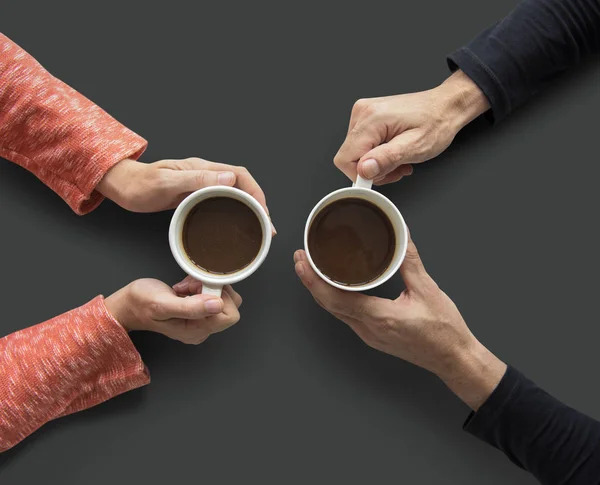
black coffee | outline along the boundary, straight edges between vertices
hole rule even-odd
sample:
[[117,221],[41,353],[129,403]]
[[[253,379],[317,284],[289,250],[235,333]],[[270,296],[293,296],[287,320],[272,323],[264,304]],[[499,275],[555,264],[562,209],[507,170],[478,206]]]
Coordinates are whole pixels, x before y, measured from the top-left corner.
[[262,230],[260,221],[254,211],[244,203],[229,197],[214,197],[199,202],[189,213],[184,223],[182,238],[185,251],[194,264],[209,272],[217,274],[225,274],[235,272],[247,266],[255,259],[259,252],[262,244]]
[[375,205],[363,199],[357,198],[344,198],[325,206],[316,216],[309,229],[308,241],[309,251],[314,262],[324,275],[336,282],[348,285],[361,285],[375,280],[388,268],[394,256],[396,241],[392,224],[383,211]]

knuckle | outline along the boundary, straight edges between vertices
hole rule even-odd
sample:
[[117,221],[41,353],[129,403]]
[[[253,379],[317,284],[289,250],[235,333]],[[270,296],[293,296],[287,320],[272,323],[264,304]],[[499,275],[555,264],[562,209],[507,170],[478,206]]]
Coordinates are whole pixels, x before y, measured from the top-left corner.
[[405,260],[409,260],[410,261],[414,264],[418,264],[422,267],[423,266],[421,258],[419,253],[416,247],[414,244],[410,244],[408,249],[405,254]]
[[187,335],[179,335],[172,337],[172,338],[179,341],[184,344],[188,345],[192,344],[192,339]]
[[378,116],[381,112],[382,111],[380,105],[377,103],[371,102],[363,109],[363,113],[368,116],[372,118]]
[[227,329],[236,324],[240,321],[240,316],[239,311],[235,313],[227,316],[226,318],[220,319],[211,326],[210,331],[211,334],[221,332]]
[[193,338],[191,343],[194,345],[198,345],[204,342],[208,339],[209,335],[208,333],[203,333],[199,335],[198,335]]
[[234,325],[238,323],[239,322],[241,317],[240,313],[236,311],[231,317],[230,316],[229,323],[230,325]]
[[206,163],[206,161],[200,158],[196,157],[189,157],[182,160],[180,161],[185,162],[187,162],[190,166],[194,166],[194,165]]
[[189,293],[193,295],[201,293],[203,287],[202,282],[194,280],[195,281],[190,282],[189,287]]
[[339,152],[334,156],[333,162],[334,164],[337,168],[340,168],[343,164],[342,158]]
[[354,103],[353,107],[353,111],[355,112],[359,112],[363,110],[369,106],[370,104],[368,99],[364,98],[360,98]]
[[211,184],[211,179],[210,174],[207,170],[202,170],[198,172],[197,177],[197,184],[202,187],[203,187],[207,186]]
[[244,166],[239,166],[237,170],[238,170],[238,174],[243,175],[250,175],[250,173],[248,169]]
[[360,124],[358,124],[352,128],[349,133],[348,136],[349,139],[353,139],[358,138],[362,135],[364,131],[364,127]]

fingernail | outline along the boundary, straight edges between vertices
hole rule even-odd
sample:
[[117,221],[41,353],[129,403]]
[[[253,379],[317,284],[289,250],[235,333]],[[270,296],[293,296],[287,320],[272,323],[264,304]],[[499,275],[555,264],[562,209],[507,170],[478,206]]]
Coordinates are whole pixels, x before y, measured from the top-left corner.
[[277,235],[277,231],[275,227],[271,221],[272,230],[273,236]]
[[301,263],[297,263],[295,267],[297,274],[301,277],[303,277],[305,272],[305,271],[302,264]]
[[362,162],[361,165],[362,171],[366,178],[370,180],[376,177],[380,172],[380,168],[378,162],[374,159],[369,159]]
[[300,262],[301,258],[300,255],[300,251],[298,250],[296,251],[295,252],[293,258],[295,263],[296,263]]
[[223,172],[218,174],[218,178],[217,179],[219,184],[222,185],[233,185],[235,178],[234,174],[231,172]]
[[220,300],[218,299],[212,299],[205,302],[205,310],[209,313],[213,314],[217,314],[221,312],[222,310],[222,305]]

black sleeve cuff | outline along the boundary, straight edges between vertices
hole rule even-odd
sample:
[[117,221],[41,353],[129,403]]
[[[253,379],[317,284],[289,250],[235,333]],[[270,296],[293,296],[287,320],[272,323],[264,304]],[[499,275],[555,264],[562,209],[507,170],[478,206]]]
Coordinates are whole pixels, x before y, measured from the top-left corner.
[[485,115],[488,120],[495,123],[503,119],[511,110],[510,102],[509,98],[504,91],[499,81],[492,71],[476,54],[467,47],[462,47],[447,57],[447,63],[452,72],[460,69],[480,88],[489,101],[491,108]]
[[489,443],[496,441],[494,433],[496,423],[515,395],[521,381],[522,375],[515,369],[508,365],[505,374],[496,388],[480,408],[477,412],[471,412],[463,425],[464,430],[480,439]]

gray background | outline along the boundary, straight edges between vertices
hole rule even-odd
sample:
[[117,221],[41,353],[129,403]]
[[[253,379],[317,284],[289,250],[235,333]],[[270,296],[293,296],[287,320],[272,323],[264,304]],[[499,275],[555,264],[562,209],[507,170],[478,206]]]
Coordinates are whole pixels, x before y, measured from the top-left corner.
[[[152,384],[82,413],[52,422],[0,458],[0,482],[8,484],[32,484],[42,480],[64,484],[148,483],[293,483],[529,484],[535,481],[496,451],[460,430],[469,410],[434,377],[413,366],[368,348],[343,324],[321,311],[295,277],[291,255],[301,244],[305,217],[325,193],[348,184],[331,162],[345,134],[351,106],[357,98],[425,90],[446,77],[445,55],[509,11],[517,1],[431,0],[408,2],[393,0],[306,2],[106,1],[101,2],[12,0],[3,2],[0,29],[35,56],[45,66],[151,142],[144,161],[195,156],[247,166],[264,188],[278,233],[264,267],[237,288],[244,297],[241,324],[195,348],[148,333],[132,337],[152,373]],[[461,133],[451,148],[436,160],[417,167],[413,176],[383,190],[402,210],[430,273],[457,303],[475,334],[492,350],[567,403],[599,418],[600,396],[597,383],[598,300],[595,269],[600,238],[597,223],[599,69],[597,62],[567,77],[494,129],[481,119]],[[173,284],[183,275],[169,254],[167,232],[170,214],[139,215],[127,213],[109,202],[82,219],[32,175],[4,160],[0,165],[0,246],[2,305],[1,334],[8,334],[85,303],[99,293],[109,294],[138,277],[156,277]],[[402,281],[396,277],[377,292],[392,297],[402,290]]]

